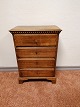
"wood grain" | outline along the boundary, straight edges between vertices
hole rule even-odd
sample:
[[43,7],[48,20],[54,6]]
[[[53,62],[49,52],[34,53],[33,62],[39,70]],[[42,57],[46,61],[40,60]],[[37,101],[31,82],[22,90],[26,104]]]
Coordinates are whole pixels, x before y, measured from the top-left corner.
[[18,26],[10,30],[10,32],[13,36],[14,43],[16,55],[18,67],[19,73],[19,83],[23,83],[24,80],[33,79],[45,79],[50,80],[53,82],[51,83],[56,83],[56,79],[55,75],[56,65],[57,52],[58,46],[59,34],[62,30],[58,27],[54,25],[50,25],[52,26]]
[[45,68],[46,66],[46,68],[50,67],[54,67],[55,63],[55,59],[53,58],[20,58],[22,59],[18,59],[18,65],[19,69],[32,68],[37,68],[35,67],[39,68],[41,67]]
[[15,34],[13,38],[14,38],[15,47],[16,46],[56,46],[57,45],[58,35],[57,34],[53,34],[45,35],[46,34],[42,35],[42,34],[35,35],[21,34]]
[[61,31],[61,30],[58,26],[54,25],[50,25],[48,26],[17,26],[11,29],[10,32],[19,31]]
[[54,68],[36,68],[38,69],[34,68],[32,69],[30,68],[28,69],[24,69],[20,70],[22,69],[19,70],[21,78],[22,77],[46,77],[44,76],[49,77],[53,77],[54,75]]
[[33,58],[36,57],[34,58],[41,57],[46,58],[51,57],[55,57],[56,55],[56,47],[17,47],[16,50],[16,54],[18,58],[29,58],[29,57]]

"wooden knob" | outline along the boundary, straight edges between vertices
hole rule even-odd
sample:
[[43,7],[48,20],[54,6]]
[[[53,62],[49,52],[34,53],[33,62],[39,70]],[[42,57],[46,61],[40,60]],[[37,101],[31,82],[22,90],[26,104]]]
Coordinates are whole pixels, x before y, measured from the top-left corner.
[[37,55],[37,52],[36,53]]
[[36,45],[38,42],[38,40],[35,40]]
[[38,62],[36,62],[36,65],[38,65]]

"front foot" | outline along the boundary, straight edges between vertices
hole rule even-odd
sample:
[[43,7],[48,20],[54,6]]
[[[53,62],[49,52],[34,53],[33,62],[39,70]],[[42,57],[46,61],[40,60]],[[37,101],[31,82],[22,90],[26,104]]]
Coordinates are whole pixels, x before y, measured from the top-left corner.
[[23,82],[23,80],[19,80],[19,84],[22,84]]

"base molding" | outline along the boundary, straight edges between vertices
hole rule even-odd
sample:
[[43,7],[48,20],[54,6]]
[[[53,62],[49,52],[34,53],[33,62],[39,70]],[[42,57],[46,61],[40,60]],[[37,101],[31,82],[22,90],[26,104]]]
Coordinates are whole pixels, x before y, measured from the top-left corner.
[[[57,65],[56,70],[80,70],[80,66],[58,66]],[[18,71],[18,68],[16,67],[0,67],[0,71]]]
[[49,80],[53,83],[51,84],[55,84],[56,82],[56,77],[19,77],[18,81],[19,79],[19,84],[22,84],[24,81],[32,79],[33,80],[40,80],[38,79],[43,80],[41,79],[45,80],[43,79]]
[[80,66],[58,66],[57,65],[56,70],[80,70]]

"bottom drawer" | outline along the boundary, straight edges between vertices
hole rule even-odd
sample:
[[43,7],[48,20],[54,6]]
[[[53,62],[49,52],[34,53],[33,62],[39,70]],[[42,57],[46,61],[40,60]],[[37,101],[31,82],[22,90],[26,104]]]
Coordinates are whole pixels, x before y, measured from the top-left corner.
[[55,76],[54,68],[31,68],[29,69],[30,68],[26,69],[19,70],[19,73],[21,77],[51,77]]

